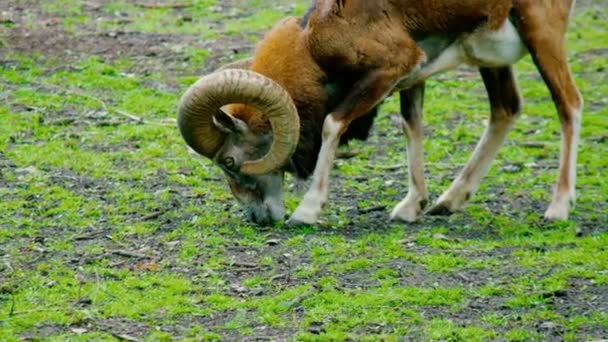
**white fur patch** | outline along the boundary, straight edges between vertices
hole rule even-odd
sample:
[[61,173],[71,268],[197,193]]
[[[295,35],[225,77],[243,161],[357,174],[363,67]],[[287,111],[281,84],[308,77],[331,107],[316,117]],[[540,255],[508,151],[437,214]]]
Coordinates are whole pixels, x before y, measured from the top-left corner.
[[418,83],[427,79],[434,75],[451,70],[465,63],[473,66],[482,67],[497,67],[513,65],[527,54],[527,50],[519,34],[514,26],[509,20],[505,20],[505,22],[501,28],[495,31],[492,31],[485,28],[481,28],[469,35],[461,37],[442,51],[437,57],[411,72],[403,77],[398,84],[397,88],[402,89],[407,89]]
[[484,67],[497,67],[506,66],[514,64],[527,54],[527,49],[524,44],[515,27],[509,20],[505,20],[503,26],[499,29],[495,31],[484,29],[477,30],[462,41],[462,48],[467,59],[467,63],[475,66]]
[[339,133],[342,128],[342,123],[334,119],[332,115],[328,115],[324,121],[322,139],[322,144],[318,159],[314,170],[310,187],[300,204],[290,218],[289,223],[294,224],[313,224],[317,222],[320,216],[323,204],[327,201],[328,195],[329,175],[332,168],[339,141]]
[[454,43],[444,50],[438,57],[416,69],[401,79],[398,83],[397,88],[402,89],[408,89],[417,84],[429,78],[434,75],[453,69],[466,62],[460,46],[458,43]]
[[[412,118],[409,123],[401,117],[401,126],[408,139],[407,148],[408,174],[409,178],[408,187],[408,194],[393,210],[390,215],[390,220],[399,220],[407,222],[414,222],[422,212],[423,207],[428,198],[424,177],[424,164],[421,121],[421,112],[420,115]],[[415,111],[422,111],[422,94],[417,94],[412,105]]]
[[[572,124],[573,132],[570,146],[566,146],[566,140],[562,132],[562,141],[560,155],[560,169],[558,175],[558,183],[555,188],[552,200],[544,215],[546,219],[555,220],[564,220],[568,218],[571,208],[575,201],[576,197],[575,185],[576,180],[577,151],[579,142],[582,107],[572,110],[574,119]],[[568,181],[569,186],[567,191],[560,191],[560,176],[563,172],[563,167],[567,167]],[[569,154],[569,159],[567,159]]]

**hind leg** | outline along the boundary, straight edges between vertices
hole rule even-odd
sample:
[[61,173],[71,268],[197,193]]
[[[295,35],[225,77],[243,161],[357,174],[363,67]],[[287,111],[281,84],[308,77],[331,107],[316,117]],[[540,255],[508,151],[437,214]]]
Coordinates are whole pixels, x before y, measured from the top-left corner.
[[[565,34],[567,29],[569,14],[574,3],[573,1],[560,1],[549,4],[539,1],[517,1],[516,6],[518,25],[521,35],[534,61],[550,91],[560,119],[561,127],[561,149],[558,176],[551,203],[545,213],[545,219],[567,219],[575,200],[575,186],[577,151],[583,103],[582,98],[574,82],[567,60],[567,55],[565,47]],[[553,22],[547,23],[546,18],[553,18]]]
[[543,50],[542,57],[535,58],[545,80],[550,89],[557,106],[561,125],[561,142],[559,168],[558,175],[551,202],[545,213],[545,218],[551,220],[558,219],[563,220],[567,219],[575,201],[576,196],[575,191],[577,155],[582,112],[582,99],[571,77],[568,67],[565,63],[565,54],[563,63],[556,63],[554,56],[548,55]]
[[489,97],[491,112],[490,122],[469,161],[451,185],[440,197],[437,202],[428,212],[432,215],[442,215],[449,214],[461,208],[477,189],[482,178],[487,172],[505,138],[521,108],[521,100],[511,67],[493,68],[494,69],[481,68],[480,72]]
[[403,128],[408,140],[407,149],[408,173],[409,179],[407,196],[394,208],[390,216],[391,220],[399,220],[409,222],[415,221],[426,205],[428,200],[428,194],[424,178],[424,162],[422,140],[422,109],[423,105],[425,84],[423,82],[409,89],[400,92],[401,112],[404,119]]

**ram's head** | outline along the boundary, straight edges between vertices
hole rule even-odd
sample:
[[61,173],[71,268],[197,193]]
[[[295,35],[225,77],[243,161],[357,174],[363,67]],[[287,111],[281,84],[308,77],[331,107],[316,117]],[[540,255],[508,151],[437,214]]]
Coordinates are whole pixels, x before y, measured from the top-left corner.
[[328,107],[326,76],[309,53],[301,18],[289,17],[280,21],[258,44],[253,58],[227,65],[217,71],[198,80],[182,97],[179,108],[179,127],[188,145],[200,154],[210,159],[224,171],[231,190],[243,207],[249,219],[259,223],[284,220],[285,211],[282,196],[283,175],[285,171],[293,172],[299,177],[308,177],[315,165],[321,140],[321,126]]
[[[300,126],[296,108],[289,94],[279,85],[270,79],[252,71],[241,69],[225,69],[202,78],[195,83],[182,97],[179,108],[178,125],[187,144],[197,152],[210,159],[224,171],[232,192],[245,209],[249,219],[259,224],[284,219],[285,211],[282,196],[283,170],[298,145]],[[271,130],[256,128],[256,122],[269,122]],[[259,120],[262,115],[266,120]]]

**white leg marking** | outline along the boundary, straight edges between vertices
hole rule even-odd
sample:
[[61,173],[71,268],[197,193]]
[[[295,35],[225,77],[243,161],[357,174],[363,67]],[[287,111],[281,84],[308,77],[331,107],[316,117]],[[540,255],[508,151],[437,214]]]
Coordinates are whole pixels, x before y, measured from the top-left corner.
[[[575,191],[576,175],[577,153],[580,131],[582,107],[572,111],[574,112],[572,126],[572,135],[569,140],[562,129],[562,139],[560,157],[558,180],[557,184],[554,190],[552,201],[545,213],[544,218],[551,220],[564,220],[568,219],[569,213],[575,201],[576,195]],[[563,175],[568,178],[564,179]]]
[[326,117],[324,122],[322,144],[318,159],[313,173],[311,185],[309,189],[304,196],[304,198],[290,218],[287,224],[315,224],[318,220],[321,213],[322,205],[327,201],[329,177],[339,142],[339,133],[342,128],[342,124],[334,119],[331,114]]
[[390,219],[394,221],[414,222],[422,211],[426,202],[428,197],[427,195],[423,195],[416,189],[410,188],[407,195],[393,210],[390,215]]
[[[424,162],[422,138],[422,126],[420,114],[409,123],[403,120],[402,125],[404,132],[408,139],[407,150],[408,172],[409,179],[407,196],[394,208],[390,215],[390,220],[399,220],[407,222],[411,222],[415,221],[424,208],[428,199],[428,194],[424,179]],[[413,105],[421,112],[421,107],[422,96],[419,97]]]

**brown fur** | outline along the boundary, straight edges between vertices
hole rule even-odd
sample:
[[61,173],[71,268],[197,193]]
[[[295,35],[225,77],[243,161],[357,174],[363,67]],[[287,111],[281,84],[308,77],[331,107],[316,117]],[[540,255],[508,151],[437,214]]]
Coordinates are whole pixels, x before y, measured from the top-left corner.
[[[264,38],[257,46],[250,69],[271,78],[285,89],[291,96],[301,118],[300,141],[292,159],[296,174],[302,177],[307,177],[313,170],[321,143],[320,134],[323,118],[327,111],[326,105],[327,99],[323,85],[326,75],[312,58],[301,38],[302,31],[298,18],[290,17],[278,23]],[[269,132],[271,128],[269,123],[263,114],[255,109],[245,105],[232,105],[228,110],[232,115],[246,122],[255,133]]]
[[[326,99],[322,84],[325,75],[312,58],[303,44],[303,40],[298,38],[302,34],[297,18],[291,17],[280,22],[267,34],[257,47],[250,69],[271,78],[289,92],[297,108],[308,107],[312,110],[318,109],[320,111]],[[228,109],[232,115],[247,122],[252,130],[256,133],[268,132],[271,128],[268,121],[262,113],[248,106],[242,105],[233,105]]]
[[[570,69],[568,68],[565,44],[565,35],[568,25],[570,12],[574,0],[515,0],[514,4],[517,23],[522,32],[522,37],[527,45],[531,55],[551,93],[557,109],[562,126],[562,137],[566,146],[570,146],[574,138],[575,125],[581,124],[578,109],[582,108],[583,101],[575,85]],[[566,147],[561,162],[556,191],[556,196],[575,196],[569,193],[574,187],[575,180],[568,174],[570,155],[577,153]],[[523,18],[552,18],[552,30],[547,30],[542,26],[543,20],[531,21]],[[574,198],[568,199],[573,202]]]
[[[328,77],[312,57],[308,49],[301,26],[300,18],[291,17],[281,21],[270,31],[266,35],[256,48],[250,69],[271,78],[285,89],[291,96],[298,111],[301,124],[299,144],[292,158],[293,171],[301,178],[306,178],[311,174],[316,162],[321,143],[321,132],[324,116],[331,111],[332,103],[339,102],[341,95],[339,90],[330,98],[325,87],[329,82]],[[236,104],[228,106],[227,111],[237,118],[246,122],[251,130],[257,134],[271,131],[270,124],[263,113],[249,106],[241,104]],[[371,114],[359,120],[353,124],[342,139],[342,144],[351,139],[366,139],[376,113],[373,108]],[[343,87],[339,83],[350,83],[348,79],[333,81],[332,87],[337,88]]]
[[[301,139],[293,158],[299,176],[308,176],[314,168],[321,143],[320,136],[325,115],[329,113],[343,124],[342,136],[348,136],[351,129],[359,123],[367,131],[371,125],[369,114],[397,84],[399,80],[425,62],[426,55],[417,45],[413,37],[420,35],[439,34],[460,35],[469,33],[480,27],[498,29],[512,12],[520,34],[528,47],[555,100],[562,123],[562,130],[567,146],[573,138],[574,109],[583,105],[567,65],[564,42],[572,0],[315,0],[303,24],[293,18],[286,19],[269,32],[257,48],[251,69],[272,78],[288,91],[296,104],[301,120]],[[519,110],[518,94],[512,83],[510,72],[504,70],[495,75],[486,70],[484,80],[489,91],[494,115],[511,115]],[[233,106],[231,113],[247,122],[254,131],[269,131],[269,125],[262,114],[245,106]],[[567,174],[568,163],[560,166],[558,190],[565,192],[575,181]],[[338,85],[343,91],[338,95],[329,95],[325,86],[329,82]],[[492,94],[501,89],[507,92],[503,98]],[[573,152],[567,149],[566,156]]]
[[336,70],[341,73],[348,72],[360,73],[361,77],[354,85],[350,93],[334,112],[334,117],[344,122],[346,128],[354,120],[364,115],[392,90],[399,78],[411,72],[425,60],[425,56],[412,37],[418,34],[460,34],[472,31],[483,24],[492,29],[497,28],[504,22],[512,6],[512,0],[474,0],[462,1],[426,0],[423,4],[418,0],[347,0],[343,1],[329,0],[316,0],[315,6],[316,10],[312,12],[305,34],[309,49],[317,62],[326,70]]

